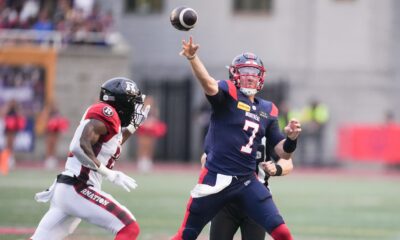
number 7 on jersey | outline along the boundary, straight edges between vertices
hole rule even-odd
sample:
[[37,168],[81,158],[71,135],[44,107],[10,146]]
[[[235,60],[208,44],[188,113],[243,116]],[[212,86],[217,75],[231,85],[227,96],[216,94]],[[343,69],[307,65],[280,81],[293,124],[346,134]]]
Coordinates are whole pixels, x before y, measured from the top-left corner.
[[258,133],[259,128],[259,124],[248,120],[245,120],[245,124],[243,128],[243,130],[248,131],[249,127],[250,128],[252,129],[252,134],[250,138],[249,139],[248,143],[244,146],[241,147],[241,151],[247,153],[247,154],[251,154],[252,150],[252,148],[251,148],[253,144],[254,139],[256,136],[257,131]]

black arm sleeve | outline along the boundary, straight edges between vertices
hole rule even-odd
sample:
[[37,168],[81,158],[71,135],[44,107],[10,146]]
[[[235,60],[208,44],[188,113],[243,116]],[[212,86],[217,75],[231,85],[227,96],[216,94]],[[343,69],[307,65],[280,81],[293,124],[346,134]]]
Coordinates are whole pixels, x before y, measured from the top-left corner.
[[218,89],[218,93],[213,96],[206,95],[207,100],[208,100],[213,107],[215,106],[215,107],[219,106],[223,103],[226,98],[226,93],[219,88]]

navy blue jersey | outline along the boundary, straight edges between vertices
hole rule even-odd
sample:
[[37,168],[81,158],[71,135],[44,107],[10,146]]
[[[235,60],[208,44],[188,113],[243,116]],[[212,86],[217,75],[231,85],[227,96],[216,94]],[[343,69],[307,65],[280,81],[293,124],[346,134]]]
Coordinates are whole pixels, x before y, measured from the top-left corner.
[[269,145],[273,147],[285,137],[280,131],[277,118],[278,114],[278,110],[273,103],[256,97],[253,104],[246,95],[237,90],[233,83],[229,81],[219,81],[218,84],[219,91],[215,96],[206,96],[212,107],[212,113],[208,132],[205,141],[205,152],[207,155],[206,168],[214,172],[234,176],[240,176],[253,174],[256,167],[256,152],[258,147],[261,143],[261,139],[265,136]]

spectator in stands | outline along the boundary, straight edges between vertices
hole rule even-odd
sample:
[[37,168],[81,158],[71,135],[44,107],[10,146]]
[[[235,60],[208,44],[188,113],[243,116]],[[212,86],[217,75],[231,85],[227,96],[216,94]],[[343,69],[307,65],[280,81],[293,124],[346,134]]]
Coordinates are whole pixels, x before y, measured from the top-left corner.
[[[55,2],[36,0],[26,0],[10,1],[0,0],[0,28],[17,29],[32,29],[42,31],[48,31],[57,30],[63,32],[63,41],[68,43],[104,45],[108,44],[107,38],[112,28],[112,23],[113,19],[111,11],[104,13],[101,10],[99,3],[95,0],[59,0]],[[22,40],[18,39],[11,42],[15,43]],[[40,36],[40,41],[44,38]]]
[[70,0],[58,0],[56,9],[53,16],[53,21],[55,25],[55,29],[58,31],[63,32],[64,37],[63,42],[64,42],[68,43],[72,37],[72,31],[74,14],[74,9],[72,8],[72,4]]
[[10,6],[7,6],[4,10],[2,14],[4,14],[4,22],[5,28],[15,28],[19,27],[19,21],[18,8],[16,4],[15,3]]
[[103,32],[107,33],[111,33],[113,30],[113,22],[114,22],[113,18],[113,14],[111,10],[108,10],[101,18],[101,22],[103,30]]
[[7,14],[7,6],[5,0],[0,0],[0,29],[8,27],[7,26],[6,22]]
[[159,138],[165,135],[167,129],[166,124],[159,119],[159,111],[156,105],[153,97],[147,95],[144,105],[150,105],[152,106],[147,119],[138,129],[136,133],[137,139],[137,166],[139,171],[145,173],[150,172],[153,166],[153,161],[156,144]]
[[75,0],[74,3],[74,8],[82,11],[83,15],[85,18],[90,15],[95,5],[95,0]]
[[23,5],[22,9],[19,15],[19,19],[22,25],[29,26],[30,26],[33,21],[37,18],[40,8],[40,4],[38,0],[26,0]]
[[309,164],[312,166],[323,166],[324,162],[323,156],[324,150],[325,130],[327,123],[329,119],[329,112],[327,107],[316,99],[310,101],[309,105],[304,108],[301,113],[301,119],[303,123],[303,132],[301,138],[303,139],[299,145],[299,155],[298,161],[302,164]]
[[45,9],[44,9],[40,11],[39,18],[35,24],[32,27],[33,30],[42,31],[50,31],[54,29],[53,23],[50,18],[47,10]]

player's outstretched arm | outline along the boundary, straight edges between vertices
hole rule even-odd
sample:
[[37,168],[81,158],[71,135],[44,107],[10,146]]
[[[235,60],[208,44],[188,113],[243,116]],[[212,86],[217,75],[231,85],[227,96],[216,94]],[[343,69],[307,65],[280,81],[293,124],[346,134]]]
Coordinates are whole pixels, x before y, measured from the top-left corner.
[[199,45],[194,43],[192,37],[190,37],[188,42],[185,40],[182,41],[182,50],[180,53],[181,56],[185,56],[189,61],[191,65],[192,70],[194,74],[199,81],[205,93],[210,96],[213,96],[218,93],[218,85],[216,80],[212,77],[210,75],[204,65],[200,59],[197,54],[197,51],[199,47]]

